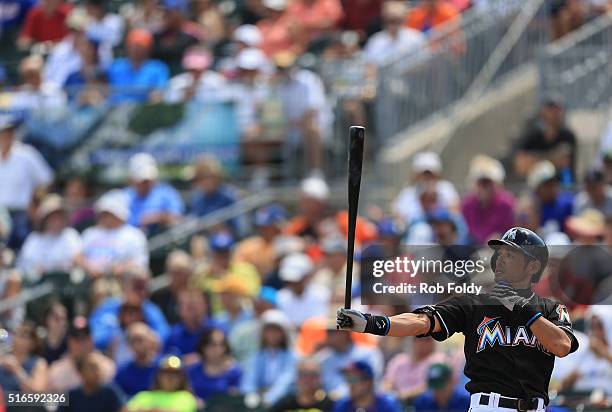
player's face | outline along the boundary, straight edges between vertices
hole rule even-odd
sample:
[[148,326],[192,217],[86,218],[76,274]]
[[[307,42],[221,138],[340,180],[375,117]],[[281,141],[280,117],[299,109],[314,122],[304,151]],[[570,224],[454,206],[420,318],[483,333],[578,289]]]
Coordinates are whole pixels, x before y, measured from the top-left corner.
[[526,273],[526,266],[527,260],[525,256],[521,251],[508,246],[503,246],[497,249],[498,256],[496,261],[495,278],[495,282],[504,281],[514,283],[524,280],[527,275]]

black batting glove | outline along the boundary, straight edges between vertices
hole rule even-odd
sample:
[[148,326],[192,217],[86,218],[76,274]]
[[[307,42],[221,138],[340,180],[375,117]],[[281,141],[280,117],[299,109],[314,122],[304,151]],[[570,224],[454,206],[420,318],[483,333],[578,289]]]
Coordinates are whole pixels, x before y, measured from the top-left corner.
[[518,295],[516,290],[508,286],[500,284],[497,284],[492,290],[489,295],[496,303],[500,304],[513,313],[517,319],[528,327],[538,318],[543,315],[528,299]]

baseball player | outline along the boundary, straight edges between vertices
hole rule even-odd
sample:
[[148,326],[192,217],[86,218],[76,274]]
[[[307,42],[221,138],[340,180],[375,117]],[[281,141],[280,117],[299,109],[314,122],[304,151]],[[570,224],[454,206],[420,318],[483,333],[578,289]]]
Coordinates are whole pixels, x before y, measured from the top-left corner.
[[390,317],[372,315],[349,309],[339,309],[337,313],[337,328],[379,335],[429,337],[441,342],[457,332],[465,335],[464,351],[466,360],[464,373],[471,380],[465,385],[471,396],[470,411],[478,412],[499,411],[530,411],[543,412],[548,404],[548,388],[555,357],[564,357],[577,350],[578,346],[567,310],[564,306],[546,298],[538,297],[530,287],[539,280],[548,260],[548,249],[542,239],[528,229],[517,227],[507,231],[500,240],[492,240],[487,243],[494,251],[491,262],[496,284],[489,294],[454,296],[436,305],[419,308],[410,313],[405,313]]

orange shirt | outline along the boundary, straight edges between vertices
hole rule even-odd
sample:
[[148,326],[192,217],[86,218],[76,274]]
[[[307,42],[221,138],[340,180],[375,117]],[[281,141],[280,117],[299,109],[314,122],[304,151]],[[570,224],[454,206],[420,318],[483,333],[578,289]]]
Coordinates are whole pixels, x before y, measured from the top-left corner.
[[270,57],[280,52],[289,51],[297,54],[301,51],[300,46],[296,40],[296,27],[292,27],[290,23],[292,19],[286,12],[281,17],[275,20],[269,19],[263,19],[256,24],[262,34],[262,41],[261,48],[266,55]]
[[448,2],[440,1],[431,14],[428,9],[421,4],[410,11],[406,17],[405,26],[424,32],[428,32],[432,28],[436,27],[446,22],[459,17],[459,12],[457,8]]

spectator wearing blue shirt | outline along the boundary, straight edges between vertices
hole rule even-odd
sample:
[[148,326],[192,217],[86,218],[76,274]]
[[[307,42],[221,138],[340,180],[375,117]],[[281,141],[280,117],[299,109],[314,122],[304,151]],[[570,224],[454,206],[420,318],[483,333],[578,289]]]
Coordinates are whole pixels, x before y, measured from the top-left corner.
[[149,58],[153,42],[153,35],[144,29],[131,29],[126,38],[126,47],[127,57],[115,60],[109,69],[108,75],[113,95],[112,99],[113,103],[129,102],[142,103],[156,99],[161,89],[165,87],[169,79],[169,71],[167,66],[162,62]]
[[546,233],[565,230],[565,221],[573,212],[573,194],[567,192],[561,191],[557,171],[554,165],[549,161],[545,160],[536,164],[532,169],[527,179],[527,183],[529,187],[533,192],[533,200],[536,213],[539,217],[539,225]]
[[191,366],[187,371],[194,394],[205,401],[218,396],[227,396],[234,395],[239,393],[240,384],[242,372],[232,356],[229,345],[223,332],[219,329],[208,329],[202,336],[198,344],[198,352],[201,357],[201,361]]
[[111,297],[102,302],[93,312],[90,317],[93,339],[96,347],[102,350],[108,350],[112,344],[117,344],[121,342],[124,336],[119,317],[122,306],[128,304],[132,307],[139,306],[141,310],[146,324],[152,328],[161,341],[165,341],[169,335],[170,329],[162,312],[156,305],[149,300],[149,282],[150,274],[146,268],[136,267],[129,267],[121,274],[123,278],[122,283],[123,298]]
[[114,384],[104,384],[101,369],[101,354],[94,352],[87,355],[82,359],[77,362],[77,368],[81,377],[82,382],[82,386],[69,391],[67,404],[59,407],[58,412],[118,412],[122,410],[125,402],[124,395]]
[[153,385],[158,366],[159,340],[154,332],[144,323],[139,322],[131,325],[127,331],[127,342],[133,354],[133,360],[121,367],[118,371],[115,377],[115,382],[129,398],[141,391],[149,390]]
[[206,330],[218,326],[215,322],[211,320],[209,316],[210,311],[208,300],[200,289],[187,289],[180,292],[178,296],[178,309],[180,322],[173,326],[165,345],[165,352],[180,356],[193,355],[197,352],[197,345]]
[[402,408],[399,402],[394,398],[388,395],[376,393],[374,385],[374,372],[371,366],[365,361],[357,361],[349,364],[343,370],[345,377],[350,389],[350,395],[346,398],[340,400],[334,405],[333,412],[354,412],[358,411],[379,412],[401,412]]
[[129,172],[131,187],[125,189],[128,198],[130,213],[128,224],[141,228],[150,235],[160,232],[176,223],[184,212],[183,202],[178,192],[170,185],[158,182],[158,170],[157,163],[154,157],[147,153],[139,153],[132,156],[129,161]]
[[264,404],[270,406],[274,404],[287,394],[295,382],[297,357],[291,349],[291,338],[290,334],[291,324],[284,313],[276,309],[266,311],[262,316],[261,341],[259,351],[249,360],[245,369],[241,389],[244,394],[262,394]]
[[413,405],[416,412],[433,412],[437,411],[462,412],[468,410],[470,403],[470,395],[466,390],[457,386],[452,375],[452,370],[448,365],[441,363],[437,363],[430,366],[428,373],[428,390],[414,400]]
[[[230,206],[237,201],[236,196],[229,186],[222,183],[222,171],[220,163],[214,157],[208,156],[202,156],[196,161],[195,166],[194,191],[192,196],[191,205],[191,213],[196,216],[204,216],[222,208]],[[235,234],[239,229],[237,219],[231,219],[226,223]]]

